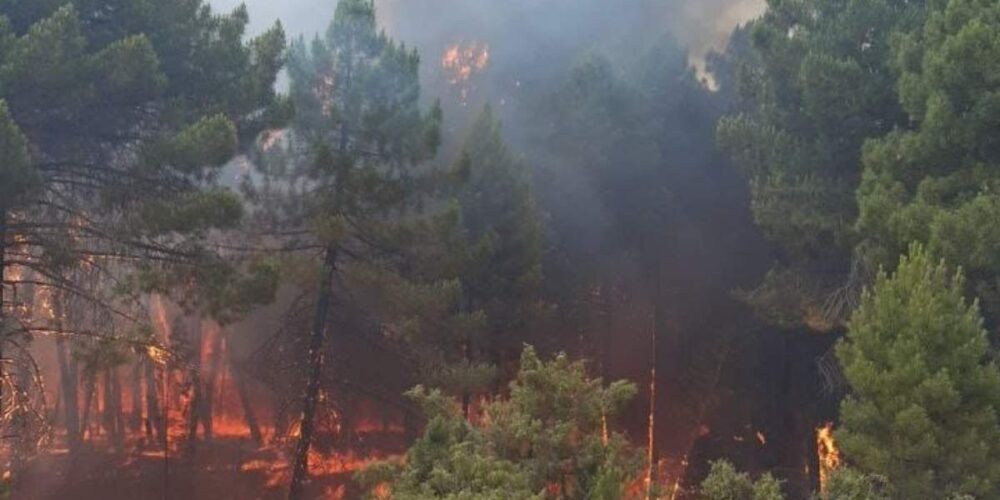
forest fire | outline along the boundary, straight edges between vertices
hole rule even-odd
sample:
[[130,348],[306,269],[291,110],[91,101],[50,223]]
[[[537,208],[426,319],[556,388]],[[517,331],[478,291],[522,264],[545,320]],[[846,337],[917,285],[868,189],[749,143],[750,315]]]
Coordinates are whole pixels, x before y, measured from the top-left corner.
[[[165,488],[195,487],[182,477],[198,464],[198,474],[213,474],[232,469],[244,473],[247,488],[256,477],[261,488],[281,491],[287,486],[292,468],[291,446],[298,438],[298,430],[281,411],[282,399],[253,377],[252,371],[241,365],[231,346],[231,333],[214,322],[190,316],[163,296],[152,295],[147,302],[154,334],[142,349],[115,351],[114,365],[93,370],[91,349],[108,348],[81,340],[58,343],[59,366],[41,366],[43,372],[57,371],[54,377],[62,382],[46,387],[47,400],[56,403],[52,409],[53,441],[37,467],[51,467],[84,454],[100,454],[90,460],[129,470],[160,469]],[[324,425],[318,444],[308,453],[309,474],[326,499],[350,498],[346,484],[354,472],[398,452],[403,441],[404,427],[374,404],[360,400],[351,407],[352,418],[346,420],[334,410],[334,420]],[[36,292],[33,305],[46,320],[61,320],[49,294]],[[85,475],[76,479],[83,489],[90,479]],[[49,355],[37,351],[36,357],[45,360]],[[139,476],[156,479],[147,472]]]
[[[866,498],[1000,498],[1000,417],[994,409],[1000,317],[998,231],[976,229],[1000,217],[1000,149],[995,132],[999,75],[1000,2],[878,2],[726,0],[611,2],[604,0],[238,0],[0,1],[0,497],[37,500],[455,498],[685,500],[799,500],[861,494]],[[929,384],[953,405],[926,397]]]
[[833,427],[832,423],[828,423],[816,429],[816,442],[819,468],[818,471],[820,492],[825,494],[829,481],[830,475],[840,467],[841,459],[840,453],[833,436]]
[[447,47],[442,55],[441,66],[446,73],[450,83],[456,84],[468,81],[473,75],[486,69],[490,61],[490,52],[489,47],[486,43],[478,41],[458,42]]
[[478,41],[454,43],[446,47],[442,55],[440,65],[448,83],[458,90],[460,102],[466,105],[470,91],[475,87],[471,80],[474,75],[486,70],[490,62],[490,49],[488,44]]

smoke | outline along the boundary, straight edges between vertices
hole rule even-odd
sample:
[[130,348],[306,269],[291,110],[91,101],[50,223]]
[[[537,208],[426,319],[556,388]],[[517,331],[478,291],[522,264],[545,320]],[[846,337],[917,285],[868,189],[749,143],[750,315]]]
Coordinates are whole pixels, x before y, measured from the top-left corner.
[[[495,28],[507,26],[516,30],[525,44],[573,44],[578,48],[625,39],[637,33],[657,35],[668,32],[688,48],[695,65],[712,49],[722,49],[733,28],[754,18],[763,11],[765,0],[626,0],[619,2],[584,0],[376,0],[382,22],[392,36],[412,45],[443,36],[460,37],[483,37]],[[217,10],[228,11],[245,2],[250,12],[251,32],[261,32],[279,19],[290,36],[309,35],[323,32],[332,16],[337,0],[209,0]]]
[[[422,94],[429,100],[440,99],[444,110],[444,145],[440,159],[447,163],[482,106],[488,102],[503,122],[504,138],[532,170],[536,197],[546,225],[546,282],[567,290],[587,279],[580,263],[608,269],[620,282],[607,289],[624,297],[608,316],[623,318],[614,323],[589,325],[595,334],[611,335],[614,326],[631,336],[618,338],[614,364],[639,369],[643,373],[619,372],[637,380],[645,376],[651,309],[660,304],[671,321],[663,330],[672,340],[666,356],[657,354],[665,368],[657,397],[678,407],[675,414],[666,409],[658,420],[657,441],[664,452],[682,456],[690,446],[690,423],[697,420],[682,411],[698,409],[673,387],[690,386],[688,372],[716,373],[716,348],[731,339],[751,321],[742,306],[734,301],[728,291],[755,281],[767,262],[767,250],[751,222],[743,179],[716,154],[712,132],[716,101],[688,74],[684,59],[700,72],[706,53],[724,49],[732,29],[762,13],[766,0],[375,0],[380,23],[389,37],[420,51]],[[652,92],[658,122],[648,123],[644,113],[632,109],[629,120],[618,119],[607,136],[636,138],[608,148],[619,153],[607,160],[603,170],[624,172],[624,185],[609,195],[608,187],[581,165],[580,155],[570,146],[547,143],[548,133],[567,127],[546,113],[548,100],[566,86],[573,69],[595,54],[611,68],[611,81],[618,82],[629,96]],[[633,248],[617,240],[615,230],[630,220],[621,214],[655,195],[642,183],[651,180],[664,189],[657,203],[669,204],[670,221],[660,225],[673,241],[658,257],[667,264],[661,275],[663,294],[643,288],[650,273]],[[260,30],[279,18],[290,36],[322,34],[334,11],[336,0],[247,0],[253,30]],[[239,0],[212,0],[218,8],[230,8]],[[588,128],[580,142],[599,137]],[[649,171],[671,177],[650,179]],[[545,332],[543,336],[558,337],[564,332]]]
[[697,65],[701,64],[705,55],[711,50],[723,50],[733,29],[753,19],[762,13],[766,5],[766,0],[680,0],[669,27],[675,37],[688,47],[693,62]]

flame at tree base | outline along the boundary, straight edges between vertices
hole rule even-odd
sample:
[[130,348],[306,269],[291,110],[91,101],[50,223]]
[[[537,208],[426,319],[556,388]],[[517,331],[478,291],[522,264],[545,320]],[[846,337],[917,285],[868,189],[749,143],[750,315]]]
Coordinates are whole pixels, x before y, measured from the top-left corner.
[[818,469],[819,489],[821,496],[826,494],[829,481],[831,474],[839,468],[842,460],[833,435],[833,423],[827,423],[816,430],[816,441],[818,461],[819,466]]

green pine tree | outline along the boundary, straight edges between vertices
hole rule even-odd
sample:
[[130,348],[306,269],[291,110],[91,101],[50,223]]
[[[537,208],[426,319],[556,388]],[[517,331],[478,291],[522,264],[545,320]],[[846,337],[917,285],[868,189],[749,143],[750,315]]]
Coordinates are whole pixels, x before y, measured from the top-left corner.
[[780,251],[778,263],[759,288],[746,296],[768,321],[787,326],[804,325],[823,332],[843,325],[868,277],[867,267],[852,264],[856,239],[852,225],[857,215],[855,191],[861,179],[861,147],[866,139],[881,136],[907,121],[895,96],[896,82],[890,43],[895,33],[913,28],[922,19],[924,2],[805,0],[790,2],[768,2],[767,12],[748,26],[751,49],[737,43],[731,49],[734,60],[723,80],[735,87],[734,114],[719,121],[717,133],[719,145],[748,176],[754,219]]
[[709,474],[702,482],[700,486],[700,498],[707,500],[784,500],[785,496],[781,493],[781,482],[777,480],[769,473],[765,473],[755,481],[746,473],[739,472],[727,461],[717,461],[712,463]]
[[[9,293],[29,281],[45,293],[83,300],[103,311],[94,317],[138,317],[140,291],[167,290],[196,281],[202,286],[187,291],[194,305],[225,316],[233,312],[229,298],[267,300],[274,279],[253,282],[264,287],[243,295],[240,267],[214,250],[206,237],[213,230],[235,227],[243,213],[240,199],[219,181],[224,165],[263,129],[282,124],[289,108],[275,92],[274,83],[283,62],[285,43],[280,25],[249,41],[244,38],[248,18],[244,7],[219,16],[202,1],[85,0],[28,2],[0,0],[0,177],[0,277],[4,307],[0,312],[0,357],[6,343],[15,339],[26,345],[38,333],[72,334],[81,332],[148,344],[148,335],[118,335],[115,323],[93,321],[81,326],[60,321],[41,323],[31,314],[14,317]],[[80,283],[74,276],[99,273],[98,284]],[[245,310],[248,302],[234,307]]]
[[603,418],[612,418],[637,391],[634,385],[621,380],[604,387],[602,380],[589,378],[583,362],[572,362],[564,353],[545,362],[528,346],[522,353],[517,377],[510,385],[509,398],[498,397],[487,406],[484,419],[477,425],[469,424],[460,411],[460,402],[437,391],[418,387],[409,394],[421,404],[430,420],[424,435],[414,444],[401,464],[380,464],[360,474],[359,479],[373,490],[371,497],[378,498],[379,486],[389,487],[391,498],[436,499],[508,498],[521,500],[550,498],[610,500],[628,498],[626,485],[639,477],[640,459],[622,434],[612,432],[605,438],[602,432]]
[[908,256],[902,257],[894,274],[880,273],[873,287],[864,293],[861,304],[850,320],[848,333],[836,349],[852,392],[842,403],[838,440],[847,459],[861,471],[885,476],[894,489],[894,497],[913,499],[940,499],[955,494],[968,494],[982,499],[1000,495],[1000,423],[996,412],[1000,405],[1000,372],[988,356],[988,344],[977,303],[969,304],[963,296],[964,282],[960,273],[951,274],[943,263],[935,264],[927,251],[918,245],[912,245]]
[[890,266],[911,241],[922,241],[931,252],[963,267],[968,277],[970,288],[979,298],[990,329],[1000,321],[1000,262],[994,249],[1000,244],[1000,228],[996,221],[1000,211],[998,166],[1000,162],[1000,144],[996,136],[1000,82],[997,73],[1000,66],[1000,7],[992,2],[956,0],[932,3],[925,23],[897,38],[892,55],[893,68],[898,74],[898,97],[910,125],[868,144],[864,151],[864,174],[858,193],[860,212],[857,227],[864,239],[866,256],[874,263]]
[[526,329],[540,312],[538,289],[541,279],[541,225],[531,187],[530,174],[525,166],[504,143],[499,124],[488,105],[473,124],[449,172],[452,202],[438,215],[435,233],[441,235],[431,253],[422,257],[430,265],[429,274],[432,278],[453,280],[457,285],[456,314],[461,317],[481,317],[482,324],[474,328],[470,324],[437,348],[442,354],[439,358],[452,368],[442,367],[440,373],[451,375],[443,380],[425,380],[429,385],[443,387],[451,393],[464,395],[467,404],[471,395],[487,388],[488,379],[477,375],[485,364],[501,369],[516,359],[521,345],[526,339]]
[[446,310],[455,287],[450,283],[415,284],[407,281],[399,271],[408,261],[408,249],[418,246],[423,236],[410,221],[424,192],[425,162],[434,156],[439,142],[440,110],[436,105],[429,113],[420,109],[419,54],[390,39],[377,29],[375,7],[371,0],[341,0],[326,34],[307,43],[300,38],[289,49],[288,70],[291,82],[290,97],[297,111],[289,133],[262,148],[256,180],[248,181],[246,192],[257,208],[257,225],[307,241],[300,246],[309,252],[307,280],[296,284],[314,290],[316,297],[307,338],[303,372],[305,381],[299,438],[295,448],[289,499],[302,498],[322,387],[323,352],[334,299],[363,301],[378,292],[382,297],[370,301],[389,332],[405,336],[423,325],[423,316]]

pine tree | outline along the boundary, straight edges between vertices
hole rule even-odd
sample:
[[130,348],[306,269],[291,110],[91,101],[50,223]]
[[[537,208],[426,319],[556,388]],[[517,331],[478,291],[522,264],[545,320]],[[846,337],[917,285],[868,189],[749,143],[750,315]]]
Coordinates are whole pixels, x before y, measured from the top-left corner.
[[858,213],[855,194],[861,178],[861,147],[866,139],[880,136],[907,122],[895,95],[896,82],[890,43],[895,33],[911,29],[921,21],[925,2],[808,0],[792,2],[769,2],[767,12],[748,26],[752,50],[734,44],[735,68],[729,69],[736,92],[735,113],[719,121],[717,135],[719,145],[749,178],[753,218],[780,252],[777,264],[758,289],[746,296],[768,321],[785,326],[804,325],[820,332],[841,327],[856,301],[856,295],[869,278],[865,259],[857,263],[853,254],[856,240],[852,225]]
[[[541,278],[541,227],[527,168],[504,143],[499,123],[488,105],[473,124],[449,172],[450,190],[446,191],[453,199],[437,216],[436,233],[442,235],[430,253],[421,259],[430,264],[429,277],[452,280],[457,284],[456,311],[457,316],[480,317],[481,325],[466,323],[466,327],[456,332],[458,336],[437,347],[443,354],[441,359],[452,368],[440,367],[451,376],[440,385],[429,379],[424,382],[464,396],[466,411],[471,394],[486,389],[483,367],[488,365],[503,370],[506,363],[516,359],[527,328],[540,309],[538,291]],[[415,339],[419,341],[434,343],[434,339]]]
[[430,291],[450,294],[449,286],[416,288],[401,280],[396,268],[413,238],[420,238],[403,222],[420,197],[423,163],[435,154],[439,141],[440,109],[425,113],[420,109],[419,54],[393,41],[377,30],[374,4],[368,0],[344,0],[338,3],[327,33],[308,44],[301,38],[289,48],[290,97],[297,111],[290,132],[261,152],[259,182],[246,185],[250,199],[259,204],[258,220],[287,232],[289,227],[309,241],[302,247],[320,251],[312,263],[316,300],[306,345],[305,382],[298,442],[293,453],[293,468],[289,499],[301,499],[308,469],[308,454],[314,437],[324,361],[324,346],[334,298],[338,291],[356,291],[364,294],[375,288],[395,297],[386,297],[385,308],[400,303],[400,316],[414,309],[413,301],[399,298],[412,293],[419,295],[429,309],[441,309]]
[[914,499],[939,499],[958,493],[983,498],[995,497],[1000,491],[1000,422],[996,413],[1000,405],[1000,372],[994,362],[988,360],[988,344],[977,303],[968,304],[963,295],[964,283],[960,273],[950,274],[943,262],[935,265],[927,251],[914,244],[891,276],[882,271],[873,287],[863,295],[860,307],[852,316],[846,338],[837,346],[837,354],[852,391],[841,405],[841,424],[836,436],[848,461],[861,471],[885,476],[894,489],[894,497]]
[[995,329],[1000,318],[1000,290],[997,279],[1000,266],[995,250],[1000,241],[1000,229],[995,222],[1000,211],[997,166],[1000,162],[1000,146],[995,133],[1000,80],[996,75],[1000,53],[1000,7],[992,2],[956,1],[931,3],[926,21],[898,38],[892,49],[893,68],[898,74],[898,98],[909,120],[909,125],[867,145],[864,151],[864,175],[857,195],[860,211],[857,227],[864,239],[865,256],[873,262],[889,267],[912,240],[923,242],[931,252],[966,270],[970,288],[979,298],[990,329]]
[[769,473],[765,473],[755,481],[746,473],[737,472],[733,465],[725,461],[717,461],[712,463],[709,474],[702,482],[700,488],[700,498],[707,500],[784,500],[785,496],[781,493],[781,482],[777,480]]
[[[87,333],[110,337],[113,324],[71,325],[61,321],[45,325],[23,314],[12,323],[11,292],[24,285],[26,275],[44,292],[83,299],[115,317],[130,317],[123,309],[139,308],[137,294],[155,288],[189,282],[189,277],[223,277],[196,300],[200,303],[217,291],[233,292],[239,269],[207,245],[205,235],[213,229],[234,227],[242,214],[241,200],[217,181],[224,165],[263,128],[281,124],[288,108],[275,93],[274,84],[283,60],[284,36],[279,26],[248,42],[243,39],[248,18],[244,8],[219,16],[200,0],[151,3],[137,0],[34,2],[2,0],[0,6],[0,137],[3,165],[0,169],[0,275],[3,281],[0,350],[16,334],[27,342],[37,333],[73,334],[77,326],[96,329]],[[74,281],[77,272],[99,272],[104,278],[95,288]],[[148,335],[114,333],[121,340],[149,343]],[[220,313],[231,307],[222,300],[216,301]]]
[[605,386],[600,379],[588,378],[583,362],[572,362],[564,353],[544,362],[530,346],[521,354],[519,374],[510,385],[510,398],[499,397],[490,403],[484,413],[489,416],[478,426],[470,425],[459,410],[460,402],[443,395],[440,391],[418,387],[409,394],[420,403],[429,419],[425,433],[410,449],[403,464],[380,464],[360,474],[360,480],[377,492],[379,486],[389,486],[392,498],[433,498],[437,499],[494,498],[531,499],[537,498],[594,499],[614,500],[629,497],[625,487],[639,475],[639,458],[622,434],[602,434],[602,418],[613,417],[636,392],[635,385],[622,381]]

